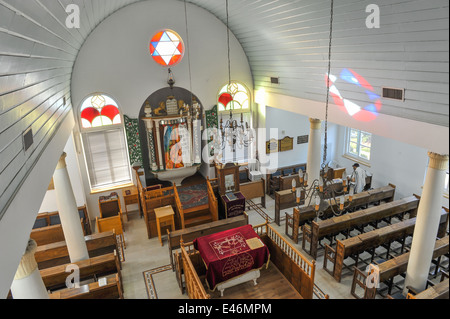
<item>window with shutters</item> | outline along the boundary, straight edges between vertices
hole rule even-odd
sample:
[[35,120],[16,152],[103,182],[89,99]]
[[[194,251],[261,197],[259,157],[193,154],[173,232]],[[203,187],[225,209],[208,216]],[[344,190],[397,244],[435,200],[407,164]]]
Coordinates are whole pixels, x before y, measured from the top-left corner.
[[111,97],[103,94],[95,94],[86,98],[83,102],[80,109],[80,125],[83,147],[91,191],[98,191],[117,187],[128,184],[132,182],[130,165],[123,118],[118,105]]

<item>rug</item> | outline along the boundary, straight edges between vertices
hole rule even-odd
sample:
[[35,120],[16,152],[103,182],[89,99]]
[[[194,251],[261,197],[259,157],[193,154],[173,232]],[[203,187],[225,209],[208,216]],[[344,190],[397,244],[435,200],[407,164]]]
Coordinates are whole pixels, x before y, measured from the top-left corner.
[[208,193],[206,184],[198,184],[196,185],[188,186],[177,188],[178,193],[183,209],[187,209],[208,204]]
[[[158,295],[156,291],[156,287],[155,282],[154,275],[162,273],[167,271],[172,270],[172,266],[170,264],[168,265],[162,266],[146,271],[143,272],[144,279],[147,291],[148,297],[150,299],[158,299]],[[174,276],[172,273],[171,271],[171,275]]]

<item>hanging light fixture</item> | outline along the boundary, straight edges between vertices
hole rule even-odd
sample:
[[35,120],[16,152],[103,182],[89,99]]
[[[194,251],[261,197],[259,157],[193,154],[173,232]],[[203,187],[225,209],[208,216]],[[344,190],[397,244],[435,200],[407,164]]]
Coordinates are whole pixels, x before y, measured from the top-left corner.
[[233,103],[232,103],[234,95],[238,90],[235,84],[232,83],[231,78],[230,40],[229,17],[229,5],[228,0],[226,0],[226,15],[227,37],[228,70],[228,80],[227,91],[220,97],[228,100],[224,103],[225,107],[230,104],[229,119],[224,122],[223,118],[221,116],[219,129],[221,136],[221,146],[223,150],[227,145],[234,149],[237,145],[240,148],[249,146],[252,142],[254,138],[254,135],[248,123],[244,121],[243,115],[241,112],[240,121],[233,119]]
[[[299,186],[294,179],[292,185],[292,192],[296,192],[297,204],[300,207],[301,197],[304,196],[306,206],[314,205],[317,217],[322,217],[326,210],[330,210],[335,216],[339,216],[350,209],[353,202],[354,190],[354,185],[348,185],[345,178],[342,179],[342,189],[338,189],[335,183],[328,179],[327,147],[328,137],[328,116],[330,89],[330,80],[328,75],[326,102],[325,129],[323,160],[321,167],[320,177],[311,182],[308,186],[308,174],[299,169]],[[331,74],[331,56],[333,27],[334,5],[334,0],[331,0],[330,23],[330,28],[328,52],[328,71],[327,75]]]

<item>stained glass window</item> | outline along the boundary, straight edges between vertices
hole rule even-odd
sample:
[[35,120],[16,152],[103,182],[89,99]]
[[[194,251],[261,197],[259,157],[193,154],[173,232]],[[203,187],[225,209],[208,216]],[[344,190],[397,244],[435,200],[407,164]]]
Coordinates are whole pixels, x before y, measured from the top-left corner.
[[94,94],[85,99],[81,105],[80,110],[80,119],[82,142],[89,181],[92,191],[97,191],[131,183],[131,174],[126,136],[119,107],[116,101],[104,94]]
[[185,50],[183,41],[181,37],[175,32],[171,30],[166,29],[156,33],[151,40],[150,45],[150,52],[154,60],[159,64],[163,66],[173,66],[179,63],[182,59],[184,55]]
[[114,100],[109,97],[105,95],[95,95],[86,99],[83,103],[81,107],[81,124],[84,129],[100,127],[104,126],[122,124],[122,121],[119,109],[117,104]]
[[218,95],[218,108],[219,112],[224,111],[229,111],[230,109],[235,110],[245,110],[250,111],[250,95],[246,87],[238,82],[233,82],[229,85],[225,85],[220,91]]

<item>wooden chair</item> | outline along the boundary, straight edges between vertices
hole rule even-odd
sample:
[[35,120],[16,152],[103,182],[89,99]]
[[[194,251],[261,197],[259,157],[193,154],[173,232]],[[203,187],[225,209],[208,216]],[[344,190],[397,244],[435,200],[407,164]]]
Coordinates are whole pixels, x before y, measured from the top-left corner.
[[125,241],[122,220],[119,216],[112,216],[114,217],[102,218],[96,217],[96,222],[97,230],[99,233],[111,231],[114,231],[116,235],[119,240],[118,241],[120,246],[120,250],[122,258],[122,262],[123,261],[125,260],[124,253],[124,249],[126,249],[126,243]]
[[117,198],[112,199],[104,200],[99,199],[100,218],[107,218],[115,216],[119,216],[123,224],[121,205],[120,203],[120,199],[117,195]]

